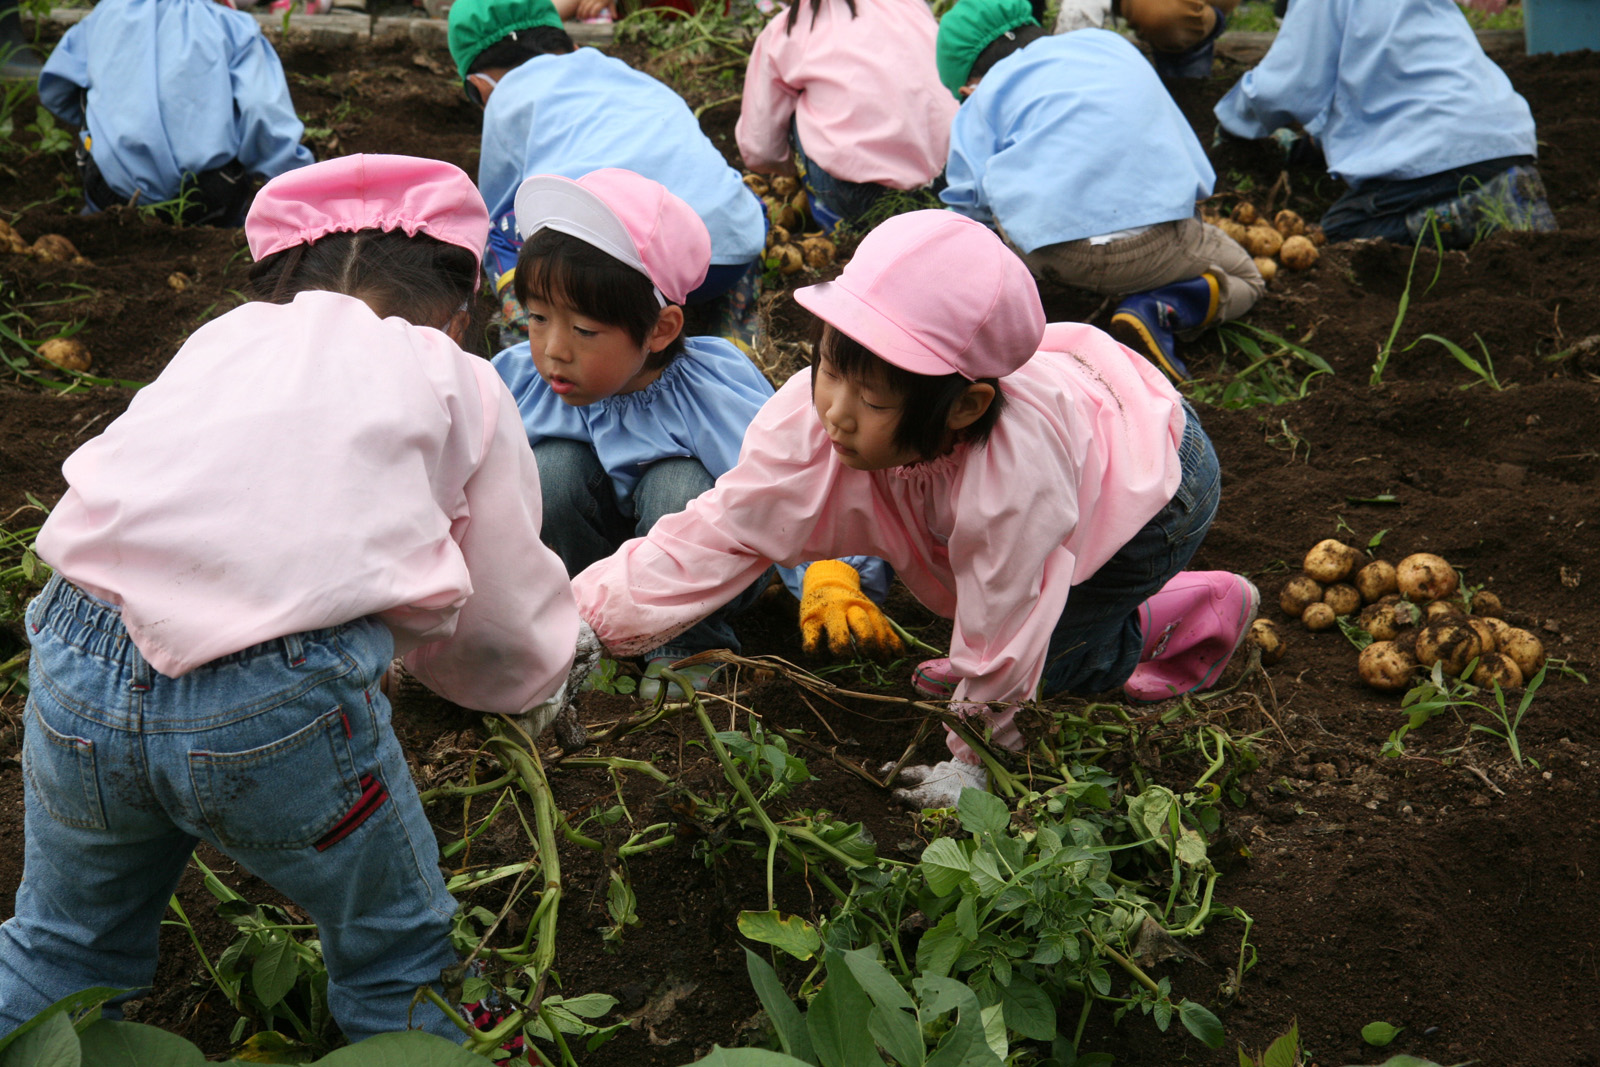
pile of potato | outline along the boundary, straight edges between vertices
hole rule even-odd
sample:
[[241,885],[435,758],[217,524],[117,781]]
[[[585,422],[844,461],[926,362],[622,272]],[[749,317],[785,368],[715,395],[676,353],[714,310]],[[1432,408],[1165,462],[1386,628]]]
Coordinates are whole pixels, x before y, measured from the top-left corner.
[[[1480,589],[1467,601],[1460,595],[1460,576],[1446,560],[1432,553],[1412,553],[1397,565],[1381,560],[1364,563],[1360,551],[1331,538],[1318,543],[1306,555],[1302,574],[1288,580],[1280,591],[1279,604],[1284,613],[1300,619],[1309,631],[1333,628],[1339,616],[1357,615],[1355,624],[1374,638],[1358,657],[1358,673],[1365,684],[1383,692],[1401,692],[1412,685],[1416,671],[1440,664],[1451,677],[1458,677],[1476,660],[1471,682],[1481,687],[1518,688],[1536,672],[1546,659],[1542,642],[1532,632],[1506,624],[1498,596]],[[1263,663],[1281,656],[1282,640],[1269,620],[1257,620],[1266,637],[1252,630],[1252,639],[1262,650]],[[1268,652],[1275,640],[1277,652]]]
[[28,255],[42,262],[67,262],[79,265],[86,265],[89,261],[81,255],[68,238],[57,234],[44,234],[31,244],[6,222],[0,219],[0,253]]
[[797,178],[786,176],[767,177],[748,172],[743,179],[746,185],[761,198],[767,210],[769,222],[765,255],[768,260],[775,260],[782,274],[792,274],[804,267],[822,269],[833,263],[837,253],[834,242],[813,226],[807,194]]
[[1319,248],[1327,241],[1320,226],[1307,222],[1297,213],[1288,209],[1279,210],[1269,222],[1249,201],[1239,201],[1233,208],[1230,217],[1202,211],[1202,221],[1220,229],[1247,250],[1267,282],[1273,282],[1280,264],[1296,271],[1311,269],[1320,257]]

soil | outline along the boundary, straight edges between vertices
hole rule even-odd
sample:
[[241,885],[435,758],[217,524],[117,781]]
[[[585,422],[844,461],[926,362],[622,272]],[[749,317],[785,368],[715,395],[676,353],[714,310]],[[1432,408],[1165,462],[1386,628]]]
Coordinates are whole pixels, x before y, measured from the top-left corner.
[[[1182,791],[1203,769],[1180,738],[1200,718],[1250,736],[1261,765],[1238,779],[1243,805],[1229,805],[1212,853],[1227,861],[1216,899],[1250,914],[1256,961],[1233,999],[1219,991],[1238,953],[1240,924],[1221,921],[1191,943],[1195,959],[1161,965],[1176,990],[1217,1010],[1229,1039],[1218,1053],[1141,1020],[1094,1015],[1083,1046],[1129,1063],[1237,1064],[1236,1044],[1259,1050],[1297,1019],[1303,1043],[1321,1065],[1379,1061],[1397,1050],[1441,1061],[1576,1067],[1600,1063],[1600,917],[1591,880],[1600,875],[1600,820],[1593,805],[1600,755],[1599,698],[1582,677],[1600,669],[1600,493],[1600,255],[1600,54],[1503,57],[1539,123],[1542,173],[1562,231],[1551,235],[1497,235],[1462,253],[1359,242],[1327,247],[1315,269],[1282,275],[1246,322],[1316,352],[1334,371],[1303,382],[1304,398],[1278,405],[1201,409],[1224,468],[1223,508],[1194,566],[1250,574],[1290,642],[1285,659],[1198,710],[1130,706],[1144,774]],[[756,1008],[733,922],[738,910],[765,906],[761,861],[747,850],[716,851],[726,828],[695,823],[652,781],[633,774],[622,793],[635,814],[670,819],[685,842],[632,860],[641,920],[610,953],[602,939],[605,857],[574,847],[561,853],[567,885],[556,955],[563,990],[616,995],[635,1025],[579,1060],[594,1067],[670,1067],[743,1040]],[[1276,611],[1276,590],[1314,542],[1334,535],[1392,561],[1414,551],[1436,551],[1505,601],[1510,619],[1537,632],[1566,669],[1550,671],[1519,728],[1520,766],[1502,741],[1468,727],[1492,722],[1471,708],[1435,719],[1408,736],[1405,757],[1381,757],[1379,747],[1404,718],[1397,697],[1373,693],[1355,679],[1353,648],[1337,630],[1311,634]],[[196,325],[240,302],[249,259],[239,232],[174,228],[133,208],[77,217],[69,155],[30,155],[15,146],[0,157],[0,210],[26,237],[64,233],[89,261],[75,266],[0,256],[4,326],[36,341],[78,322],[99,377],[150,380]],[[319,133],[318,154],[385,150],[439,156],[475,172],[479,125],[439,55],[394,40],[332,51],[293,44],[282,50],[297,108]],[[851,768],[898,759],[917,738],[921,715],[903,704],[842,697],[829,707],[779,673],[746,669],[713,718],[740,724],[752,708],[766,723],[805,733],[819,747],[803,751],[817,777],[793,801],[865,823],[885,855],[916,857],[918,823]],[[123,409],[133,392],[109,385],[58,393],[7,371],[0,388],[0,512],[9,530],[29,525],[28,494],[50,504],[62,493],[61,460]],[[206,980],[184,933],[168,928],[158,982],[133,1017],[184,1033],[215,1059],[227,1051],[234,1013]],[[1340,190],[1313,168],[1285,171],[1261,145],[1213,148],[1222,207],[1244,194],[1315,217]],[[475,717],[428,700],[402,700],[397,722],[425,786],[458,774],[481,731]],[[726,790],[691,721],[672,720],[599,750],[649,760],[700,796]],[[8,898],[22,876],[21,699],[0,698],[0,898]],[[742,621],[746,654],[800,662],[791,600],[775,590]],[[606,773],[556,761],[550,773],[560,808],[575,820],[615,801]],[[768,299],[770,365],[791,370],[804,321],[782,291]],[[1212,332],[1183,351],[1202,383],[1227,382],[1249,359]],[[193,873],[179,892],[212,958],[233,935]],[[1242,70],[1229,63],[1181,100],[1205,144],[1211,140],[1210,106]],[[495,829],[449,862],[453,869],[524,858],[528,845]],[[1045,292],[1051,314],[1103,323],[1110,309],[1077,293]],[[592,730],[638,710],[632,698],[593,693],[583,703]],[[1476,380],[1428,332],[1490,357],[1500,390]],[[779,907],[815,917],[822,905],[813,883],[785,876]],[[250,900],[274,900],[271,891],[215,853],[201,856]],[[842,686],[911,699],[905,664],[883,684],[837,675]],[[901,594],[893,612],[936,644],[947,632]],[[1388,1050],[1363,1046],[1359,1028],[1379,1018],[1406,1028]],[[468,817],[458,803],[435,807],[441,841],[458,840]],[[706,128],[730,154],[735,106],[708,109]],[[1298,391],[1309,368],[1279,354]],[[1392,354],[1377,382],[1372,367],[1393,336]],[[914,755],[939,758],[936,739]]]

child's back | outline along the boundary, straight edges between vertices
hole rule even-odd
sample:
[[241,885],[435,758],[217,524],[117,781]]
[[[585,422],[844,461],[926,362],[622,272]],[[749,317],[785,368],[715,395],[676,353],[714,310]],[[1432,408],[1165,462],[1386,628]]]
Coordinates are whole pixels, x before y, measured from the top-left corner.
[[310,150],[300,144],[304,127],[294,110],[279,59],[252,16],[229,9],[211,0],[102,0],[83,21],[69,29],[45,65],[38,84],[41,102],[63,120],[83,128],[79,146],[86,146],[97,180],[85,179],[90,208],[104,208],[138,195],[145,204],[179,197],[187,175],[199,179],[236,161],[244,175],[268,178],[312,162]]

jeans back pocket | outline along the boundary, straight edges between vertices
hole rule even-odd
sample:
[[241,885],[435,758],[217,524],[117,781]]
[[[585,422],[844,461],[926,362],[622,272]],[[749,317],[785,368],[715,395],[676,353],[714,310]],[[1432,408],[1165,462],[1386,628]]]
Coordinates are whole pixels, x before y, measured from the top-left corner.
[[342,707],[335,707],[308,725],[272,743],[236,752],[194,751],[188,755],[192,788],[206,824],[224,846],[252,849],[289,849],[309,847],[325,836],[348,812],[363,792],[351,750],[349,728]]
[[101,830],[106,826],[97,773],[95,743],[90,739],[60,733],[47,724],[32,702],[23,744],[23,770],[36,802],[58,822],[73,827]]

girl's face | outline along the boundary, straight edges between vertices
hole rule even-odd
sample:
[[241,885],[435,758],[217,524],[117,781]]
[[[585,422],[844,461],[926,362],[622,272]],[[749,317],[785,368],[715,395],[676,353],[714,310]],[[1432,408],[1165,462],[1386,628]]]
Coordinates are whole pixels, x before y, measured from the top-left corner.
[[819,359],[813,379],[813,403],[819,419],[841,463],[853,469],[865,471],[885,470],[919,461],[922,457],[917,453],[896,443],[893,438],[901,420],[902,398],[880,381],[856,381],[842,375],[824,353]]
[[659,379],[662,369],[645,367],[651,354],[667,346],[681,328],[682,309],[672,306],[667,307],[643,345],[637,344],[625,329],[597,321],[559,302],[530,298],[527,303],[530,349],[537,371],[562,401],[571,406],[586,406],[615,395],[637,392]]

